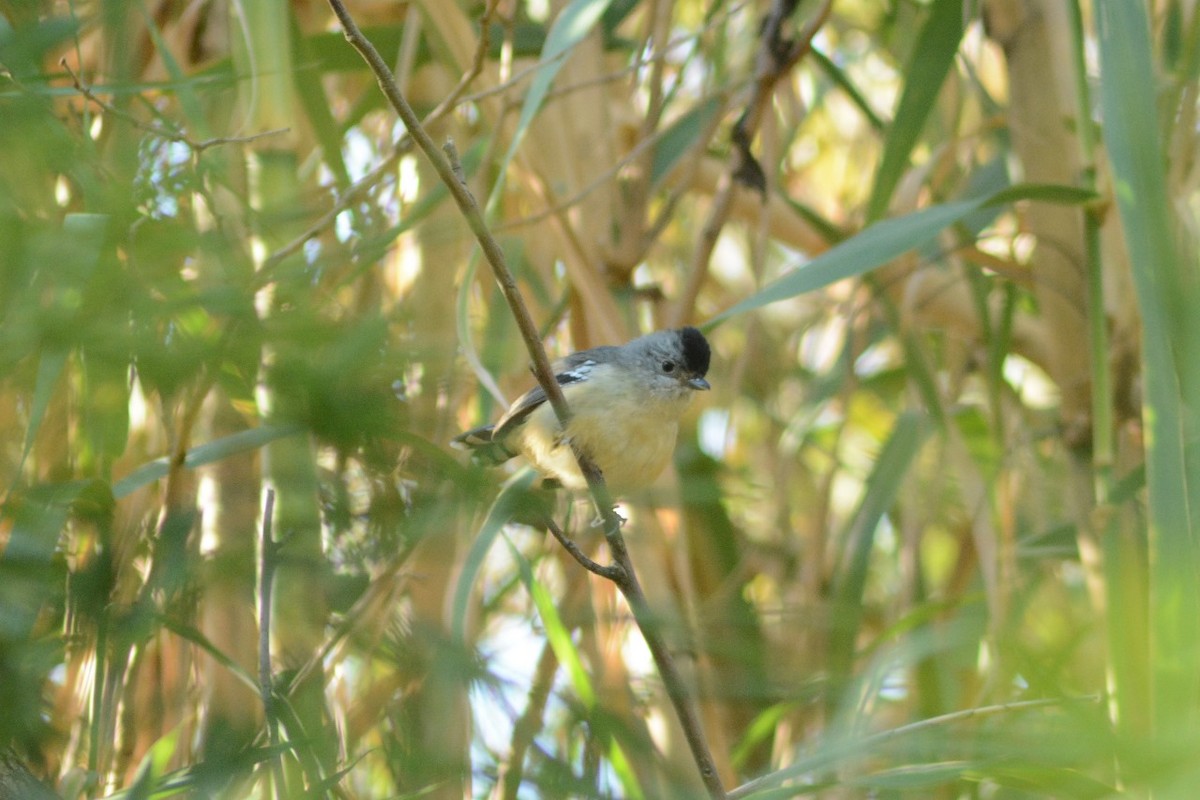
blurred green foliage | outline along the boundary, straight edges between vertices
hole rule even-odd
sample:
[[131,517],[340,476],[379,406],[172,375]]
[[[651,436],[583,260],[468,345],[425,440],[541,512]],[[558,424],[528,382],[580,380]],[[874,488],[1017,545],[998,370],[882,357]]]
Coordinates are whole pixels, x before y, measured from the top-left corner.
[[[423,115],[471,77],[430,130],[455,140],[554,353],[685,320],[706,325],[714,344],[713,391],[684,423],[673,475],[622,506],[657,628],[682,663],[727,786],[737,797],[1190,797],[1200,761],[1200,659],[1193,518],[1195,211],[1200,14],[1186,2],[837,2],[805,56],[767,82],[763,17],[781,13],[786,44],[824,10],[817,0],[752,4],[573,0],[563,4],[457,2],[353,9]],[[318,1],[256,7],[278,23],[245,32],[233,4],[0,2],[0,742],[69,796],[702,797],[695,772],[629,609],[531,524],[549,507],[588,554],[606,557],[590,509],[465,462],[446,443],[530,385],[511,320],[445,190],[409,147],[373,81]],[[261,130],[264,86],[283,86],[296,116],[287,131]],[[757,158],[767,195],[736,185],[738,158]],[[744,153],[727,141],[738,119],[756,126]],[[253,64],[292,64],[282,84]],[[745,98],[765,86],[759,117]]]

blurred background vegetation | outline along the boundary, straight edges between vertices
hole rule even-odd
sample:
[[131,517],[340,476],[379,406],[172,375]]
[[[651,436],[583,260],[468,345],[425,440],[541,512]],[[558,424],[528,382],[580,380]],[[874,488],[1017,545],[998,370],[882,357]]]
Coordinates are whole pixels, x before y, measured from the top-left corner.
[[[673,471],[623,505],[627,535],[655,614],[695,696],[726,788],[740,797],[1192,797],[1200,776],[1200,430],[1197,107],[1200,19],[1194,0],[429,0],[349,4],[438,143],[451,138],[554,356],[680,323],[707,324],[715,350],[712,384],[685,423]],[[505,475],[471,468],[446,443],[531,385],[521,339],[461,217],[320,0],[0,0],[0,788],[35,774],[62,797],[703,797],[703,790],[640,634],[611,584],[587,574],[541,531],[511,522],[516,485],[493,506]],[[584,506],[559,502],[581,546],[604,561],[603,541]]]

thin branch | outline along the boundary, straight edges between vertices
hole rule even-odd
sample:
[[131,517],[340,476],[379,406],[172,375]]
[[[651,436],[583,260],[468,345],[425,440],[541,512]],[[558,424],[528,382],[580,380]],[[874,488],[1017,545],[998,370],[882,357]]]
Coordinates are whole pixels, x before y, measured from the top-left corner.
[[[519,330],[532,359],[534,375],[545,392],[560,422],[564,424],[569,420],[569,409],[543,348],[536,328],[521,296],[502,249],[489,230],[474,196],[458,175],[449,158],[441,153],[392,78],[388,67],[372,44],[366,39],[341,0],[328,0],[343,29],[346,38],[370,66],[381,88],[406,127],[410,136],[425,155],[451,194],[476,238],[514,315]],[[451,155],[456,155],[451,143],[447,145]]]
[[342,212],[346,210],[380,180],[384,176],[392,172],[399,160],[411,150],[413,144],[410,137],[406,136],[397,142],[391,154],[346,190],[326,212],[294,239],[275,250],[264,261],[254,278],[255,287],[260,288],[272,282],[276,277],[275,273],[281,263],[302,249],[306,242],[322,233]]
[[[650,63],[652,59],[638,55],[627,65],[610,72],[552,88],[546,93],[546,101],[584,89],[613,82],[637,72]],[[506,92],[530,78],[541,69],[568,56],[571,51],[567,50],[547,60],[540,60],[516,72],[503,82],[462,97],[461,102],[467,103],[479,101]],[[749,2],[739,2],[731,5],[721,14],[715,16],[703,27],[671,39],[661,50],[668,52],[684,43],[698,38],[709,31],[723,27],[729,19],[744,8]]]
[[[343,28],[347,39],[369,65],[385,95],[450,192],[476,238],[513,315],[531,357],[533,372],[564,429],[570,419],[570,410],[555,377],[534,324],[501,248],[489,229],[474,196],[456,173],[457,154],[452,142],[447,144],[445,156],[439,151],[395,82],[386,64],[373,46],[363,35],[341,0],[327,0]],[[615,562],[625,573],[615,583],[627,599],[659,670],[680,721],[702,779],[710,797],[723,800],[726,796],[706,741],[696,708],[684,687],[681,676],[665,643],[654,625],[620,529],[621,522],[600,471],[586,453],[574,449],[576,458],[604,524],[604,532]]]
[[[497,225],[495,231],[504,232],[538,223],[566,211],[580,203],[595,191],[610,181],[624,168],[643,155],[663,138],[672,131],[668,128],[663,128],[640,140],[623,157],[569,197],[561,200],[535,213]],[[695,147],[702,148],[706,141],[706,137],[698,137]],[[699,103],[704,102],[717,94],[705,96]]]
[[265,497],[260,542],[259,619],[259,688],[264,710],[264,716],[270,744],[274,752],[270,759],[274,786],[273,797],[287,797],[282,755],[279,751],[278,721],[274,695],[270,637],[271,625],[273,580],[276,567],[279,546],[273,538],[272,527],[275,494],[273,489],[268,489]]
[[547,516],[543,519],[543,523],[558,542],[579,564],[589,571],[604,578],[619,584],[624,578],[624,570],[618,565],[602,565],[588,557],[551,517]]
[[[325,213],[294,239],[273,251],[253,277],[257,289],[275,280],[274,272],[280,263],[301,250],[306,242],[322,233],[336,218],[378,181],[393,170],[398,160],[413,149],[413,141],[407,133],[395,143],[392,154],[348,188]],[[470,68],[446,97],[421,122],[427,127],[462,104],[473,103],[507,92],[531,77],[540,69],[568,54],[564,52],[551,61],[540,61],[521,70],[504,82],[470,94],[464,94],[466,88],[481,74],[490,45],[490,23],[495,17],[499,0],[490,0],[481,17],[481,36]],[[570,84],[554,87],[547,93],[546,101],[584,89],[618,80],[643,68],[650,61],[640,57],[621,69]],[[663,50],[670,50],[717,27],[743,8],[744,2],[734,4],[724,13],[713,18],[704,28],[670,40]],[[627,163],[628,157],[599,179],[559,204],[562,209],[575,205],[595,190]],[[540,221],[555,213],[552,208],[538,214],[504,224],[495,230],[502,231]],[[643,149],[640,144],[631,157]],[[661,137],[661,131],[654,140]]]
[[691,268],[687,280],[674,308],[670,323],[670,327],[678,327],[688,323],[701,290],[708,276],[708,268],[720,234],[728,220],[733,203],[733,195],[736,185],[733,175],[734,170],[730,169],[720,177],[707,218],[701,229],[699,238],[693,251]]
[[468,86],[481,74],[491,43],[491,25],[496,16],[499,0],[489,0],[480,18],[480,35],[470,69],[462,75],[458,83],[424,120],[423,124],[427,126],[434,120],[439,119],[458,104]]
[[230,144],[241,144],[288,132],[290,128],[279,128],[245,136],[227,137],[218,137],[196,141],[190,138],[181,131],[150,124],[100,98],[90,87],[86,86],[70,66],[65,57],[59,63],[70,77],[76,90],[88,100],[101,108],[105,113],[122,120],[139,129],[165,140],[184,144],[197,155],[212,147]]

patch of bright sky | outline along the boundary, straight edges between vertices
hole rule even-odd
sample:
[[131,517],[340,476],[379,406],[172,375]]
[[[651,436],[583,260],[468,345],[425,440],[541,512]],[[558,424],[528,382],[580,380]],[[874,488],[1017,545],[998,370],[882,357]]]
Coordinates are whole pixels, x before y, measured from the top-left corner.
[[855,373],[862,377],[872,376],[890,369],[902,360],[899,343],[894,340],[887,339],[865,349],[855,361]]
[[[534,654],[539,654],[545,645],[545,639],[536,629],[537,622],[524,615],[497,615],[477,643],[477,647],[496,682],[491,685],[474,684],[469,691],[470,705],[474,719],[472,757],[476,764],[488,764],[495,754],[505,756],[511,743],[514,720],[525,711],[538,660]],[[545,718],[552,719],[568,713],[569,709],[559,698],[561,693],[570,690],[560,668],[546,705]],[[486,571],[503,573],[505,569],[516,569],[506,547],[494,547],[488,555]],[[558,749],[556,743],[547,741],[541,744],[551,753]],[[606,767],[605,771],[609,785],[615,785],[616,779]],[[520,797],[531,798],[537,796],[522,790]]]
[[798,354],[801,365],[806,369],[817,374],[822,374],[833,368],[844,347],[847,325],[847,317],[839,314],[831,314],[808,328],[802,335]]
[[730,436],[730,415],[728,409],[720,408],[707,408],[701,413],[698,423],[698,435],[700,449],[707,455],[722,462],[732,442]]
[[416,155],[407,155],[399,161],[399,196],[401,201],[405,203],[415,202],[419,194],[420,184]]
[[[200,517],[201,527],[201,534],[199,550],[201,556],[208,556],[215,552],[220,541],[215,525],[218,514],[202,513]],[[212,472],[207,469],[201,470],[197,494],[197,504],[200,509],[211,509],[216,507],[217,499],[216,481],[213,480]]]
[[901,665],[889,671],[883,680],[878,693],[880,698],[889,701],[898,702],[907,698],[909,694],[908,675],[911,669],[906,665]]
[[[487,749],[495,753],[505,753],[511,741],[514,715],[524,712],[538,659],[533,656],[542,650],[545,640],[534,632],[527,618],[506,615],[498,620],[478,643],[478,648],[491,673],[499,682],[493,686],[473,685],[470,691],[472,708],[475,720],[475,734]],[[555,688],[548,702],[547,717],[561,704],[556,698],[563,679],[561,673],[555,678]]]
[[745,249],[741,243],[727,232],[723,232],[718,238],[710,262],[710,270],[724,281],[732,283],[744,283],[750,275]]
[[343,152],[342,157],[349,176],[352,181],[356,181],[362,178],[379,160],[380,155],[376,143],[366,135],[359,126],[354,126],[347,131],[343,143]]
[[1021,399],[1022,404],[1032,408],[1048,409],[1056,407],[1059,402],[1059,391],[1043,370],[1023,357],[1015,354],[1010,354],[1004,359],[1003,372],[1006,381]]
[[549,14],[549,0],[526,0],[525,4],[526,12],[532,21],[539,22],[545,22]]

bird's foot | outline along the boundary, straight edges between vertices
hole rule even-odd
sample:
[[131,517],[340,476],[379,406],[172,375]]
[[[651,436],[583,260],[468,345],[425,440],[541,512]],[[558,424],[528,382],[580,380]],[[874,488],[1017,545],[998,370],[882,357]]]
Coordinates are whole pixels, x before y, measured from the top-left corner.
[[[602,515],[597,515],[591,523],[591,528],[603,528],[606,524],[606,517]],[[616,507],[614,507],[612,511],[613,516],[618,520],[618,524],[621,528],[627,523],[627,519],[617,512]]]

